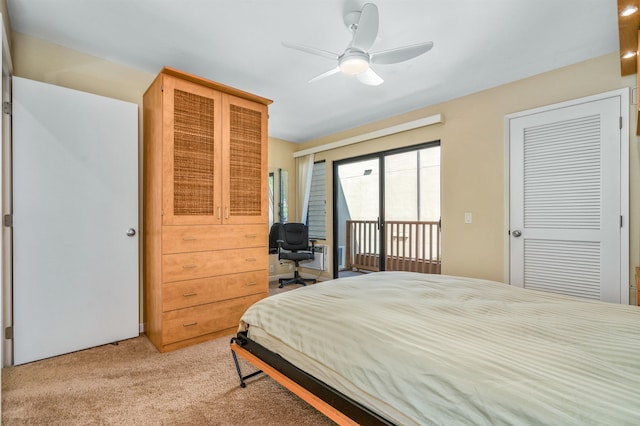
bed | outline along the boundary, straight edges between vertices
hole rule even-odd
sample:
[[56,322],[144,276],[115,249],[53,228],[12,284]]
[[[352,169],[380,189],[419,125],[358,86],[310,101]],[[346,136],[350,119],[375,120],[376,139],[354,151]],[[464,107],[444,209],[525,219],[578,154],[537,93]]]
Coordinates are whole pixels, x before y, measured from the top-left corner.
[[[404,272],[381,272],[324,282],[263,299],[250,307],[242,317],[237,337],[233,339],[232,349],[285,385],[339,423],[420,424],[471,424],[478,425],[517,424],[577,424],[640,424],[640,308],[579,299],[566,296],[517,288],[491,281],[458,277]],[[317,390],[318,385],[333,392],[328,398]],[[338,411],[336,418],[324,410]]]

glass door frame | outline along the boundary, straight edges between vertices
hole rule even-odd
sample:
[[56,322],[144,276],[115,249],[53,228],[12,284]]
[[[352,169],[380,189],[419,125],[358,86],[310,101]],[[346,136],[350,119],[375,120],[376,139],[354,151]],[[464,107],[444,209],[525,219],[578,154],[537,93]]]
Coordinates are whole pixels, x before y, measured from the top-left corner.
[[339,232],[341,224],[339,222],[339,202],[338,197],[341,193],[339,185],[340,183],[338,168],[343,165],[351,164],[371,160],[377,160],[378,164],[379,178],[377,184],[379,189],[378,210],[378,240],[376,243],[381,251],[379,255],[379,270],[383,270],[384,264],[383,239],[383,234],[381,227],[384,223],[383,215],[384,197],[383,189],[384,171],[384,161],[382,161],[381,153],[374,153],[335,161],[333,163],[333,172],[332,176],[333,182],[333,257],[335,260],[333,263],[333,278],[339,277]]
[[382,151],[333,161],[332,177],[333,201],[333,207],[332,216],[333,228],[332,232],[333,236],[333,278],[338,278],[339,274],[338,249],[339,225],[339,204],[337,199],[339,192],[338,166],[374,159],[378,159],[379,169],[379,176],[378,225],[379,233],[378,237],[379,257],[378,265],[380,271],[385,271],[385,265],[386,254],[385,233],[385,158],[388,156],[407,152],[416,151],[427,148],[441,146],[441,140],[436,140],[409,146]]

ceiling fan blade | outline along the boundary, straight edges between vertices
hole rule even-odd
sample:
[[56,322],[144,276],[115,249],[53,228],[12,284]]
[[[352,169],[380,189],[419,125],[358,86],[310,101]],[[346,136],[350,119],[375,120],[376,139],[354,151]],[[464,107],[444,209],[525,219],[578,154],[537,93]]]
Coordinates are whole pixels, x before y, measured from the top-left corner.
[[351,46],[366,52],[369,50],[375,41],[378,33],[379,17],[377,6],[371,3],[367,3],[363,6],[356,29],[354,32],[353,38]]
[[368,67],[367,71],[357,75],[359,81],[366,85],[373,86],[377,86],[383,83],[385,81],[372,69]]
[[433,42],[430,41],[413,45],[396,48],[370,54],[370,59],[371,63],[380,64],[392,64],[402,62],[411,59],[427,52],[433,47]]
[[327,77],[334,74],[338,73],[340,70],[340,68],[338,67],[334,67],[336,68],[330,70],[315,77],[310,80],[309,79],[309,83],[312,83]]
[[331,52],[316,48],[307,46],[282,42],[282,46],[293,49],[312,54],[334,60],[337,60],[339,55]]

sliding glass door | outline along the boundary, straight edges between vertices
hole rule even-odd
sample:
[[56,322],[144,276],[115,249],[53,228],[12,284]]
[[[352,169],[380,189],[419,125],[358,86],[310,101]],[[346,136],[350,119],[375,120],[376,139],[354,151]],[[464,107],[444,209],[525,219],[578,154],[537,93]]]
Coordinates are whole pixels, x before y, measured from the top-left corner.
[[440,145],[434,145],[418,149],[384,155],[384,226],[385,270],[414,271],[432,273],[440,273],[440,234],[439,230],[440,212]]
[[334,276],[336,276],[336,265],[341,277],[351,270],[368,271],[380,271],[380,195],[380,165],[379,156],[374,157],[343,162],[336,164],[334,170],[334,181],[338,188],[334,192],[334,204],[337,212],[334,217],[338,224],[334,229],[337,251],[334,264]]
[[389,151],[367,156],[344,160],[334,163],[334,240],[336,244],[334,255],[334,277],[383,270],[397,270],[440,273],[440,146],[439,141],[405,149]]

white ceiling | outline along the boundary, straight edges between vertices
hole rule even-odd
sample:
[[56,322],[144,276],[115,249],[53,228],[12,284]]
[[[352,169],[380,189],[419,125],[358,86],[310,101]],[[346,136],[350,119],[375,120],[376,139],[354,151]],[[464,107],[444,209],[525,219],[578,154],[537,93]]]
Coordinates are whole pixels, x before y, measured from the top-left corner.
[[380,13],[379,34],[371,52],[432,40],[435,47],[429,52],[403,64],[373,66],[386,83],[376,87],[362,85],[353,77],[337,74],[311,84],[306,81],[336,66],[330,60],[283,47],[280,42],[303,44],[342,54],[352,36],[343,23],[344,11],[359,10],[365,0],[91,0],[7,0],[12,30],[155,74],[166,65],[271,99],[269,130],[271,136],[295,142],[302,142],[434,104],[619,50],[616,0],[374,0]]

